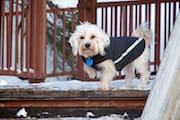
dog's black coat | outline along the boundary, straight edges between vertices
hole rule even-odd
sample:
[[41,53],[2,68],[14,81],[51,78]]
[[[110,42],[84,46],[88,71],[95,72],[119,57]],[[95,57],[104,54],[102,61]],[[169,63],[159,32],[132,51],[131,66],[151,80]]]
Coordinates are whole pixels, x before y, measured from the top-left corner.
[[[104,60],[111,59],[113,62],[119,58],[132,44],[138,40],[138,38],[134,37],[113,37],[109,39],[111,40],[110,44],[106,49],[106,54],[103,56],[99,55],[99,54],[95,56],[90,57],[91,60],[92,58],[93,64],[90,66],[96,69],[98,69],[97,66],[97,64],[103,62]],[[118,71],[122,70],[123,67],[130,63],[137,58],[142,54],[145,48],[145,40],[143,39],[140,43],[133,48],[134,49],[130,51],[122,60],[115,64],[115,66]],[[89,59],[90,58],[86,58],[82,56],[81,56],[84,63],[86,63],[87,59]]]

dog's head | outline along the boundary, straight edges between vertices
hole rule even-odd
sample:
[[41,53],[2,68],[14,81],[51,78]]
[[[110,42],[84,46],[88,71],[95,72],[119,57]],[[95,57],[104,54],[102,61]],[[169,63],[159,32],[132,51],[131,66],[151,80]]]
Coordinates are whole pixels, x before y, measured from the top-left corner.
[[75,31],[72,35],[69,40],[70,46],[71,44],[73,54],[76,56],[78,54],[87,58],[88,57],[94,56],[98,54],[103,55],[105,54],[105,49],[110,43],[110,41],[109,36],[94,24],[93,24],[86,22],[77,26]]

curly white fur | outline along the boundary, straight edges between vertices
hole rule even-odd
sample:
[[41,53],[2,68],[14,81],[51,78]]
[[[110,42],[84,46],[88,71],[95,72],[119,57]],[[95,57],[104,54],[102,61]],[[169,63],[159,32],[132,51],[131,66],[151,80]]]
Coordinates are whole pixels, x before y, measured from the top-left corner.
[[[70,38],[69,42],[72,47],[72,51],[75,56],[79,54],[80,56],[84,56],[86,58],[99,54],[102,55],[107,54],[105,53],[105,49],[110,43],[110,39],[108,35],[102,29],[98,28],[95,24],[91,24],[91,23],[86,22],[77,26],[75,31]],[[126,66],[125,66],[124,70],[126,75],[126,78],[125,87],[130,87],[131,81],[134,76],[134,67],[139,72],[141,76],[141,80],[138,85],[140,87],[146,87],[147,82],[149,78],[148,62],[149,52],[149,45],[152,38],[152,34],[150,30],[145,26],[141,26],[135,30],[132,34],[132,36],[145,38],[146,42],[146,46],[144,52],[135,60],[131,63]],[[116,74],[116,70],[114,64],[112,60],[105,60],[97,65],[97,67],[101,69],[102,76],[101,80],[100,89],[103,90],[107,90],[109,89],[108,85],[111,80],[113,79]],[[96,76],[96,71],[95,69],[84,64],[84,68],[85,72],[89,75],[90,78],[95,78]]]
[[108,35],[105,33],[99,28],[96,25],[92,24],[91,24],[87,22],[83,23],[77,26],[75,31],[70,38],[69,43],[71,44],[73,53],[76,57],[77,53],[79,53],[79,55],[88,56],[82,52],[88,52],[88,51],[84,51],[82,50],[84,45],[88,43],[93,43],[91,44],[95,46],[91,46],[92,48],[96,50],[89,51],[90,52],[96,52],[93,54],[101,53],[99,54],[104,55],[105,53],[104,48],[108,46],[110,44],[110,40]]

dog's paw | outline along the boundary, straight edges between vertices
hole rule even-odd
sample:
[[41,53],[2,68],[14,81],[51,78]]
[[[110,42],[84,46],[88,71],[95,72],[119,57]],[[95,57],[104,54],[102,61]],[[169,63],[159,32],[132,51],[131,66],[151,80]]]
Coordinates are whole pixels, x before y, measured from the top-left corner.
[[143,88],[141,89],[147,88],[147,84],[143,83],[139,82],[141,83],[139,83],[135,86],[138,88]]
[[128,85],[124,85],[123,84],[122,89],[131,89],[131,86],[130,85],[126,86]]
[[99,88],[99,90],[104,91],[109,90],[109,89],[108,85],[104,84],[101,84]]
[[131,83],[124,82],[126,83],[122,86],[127,89],[130,88],[131,88]]
[[97,74],[95,73],[97,72],[88,72],[88,75],[90,79],[95,79]]

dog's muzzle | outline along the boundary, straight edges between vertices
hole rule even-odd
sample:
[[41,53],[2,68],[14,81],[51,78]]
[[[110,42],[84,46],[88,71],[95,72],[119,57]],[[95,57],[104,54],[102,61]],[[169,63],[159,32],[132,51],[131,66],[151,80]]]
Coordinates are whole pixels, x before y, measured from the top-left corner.
[[91,44],[90,43],[86,43],[85,46],[88,50],[91,46]]

